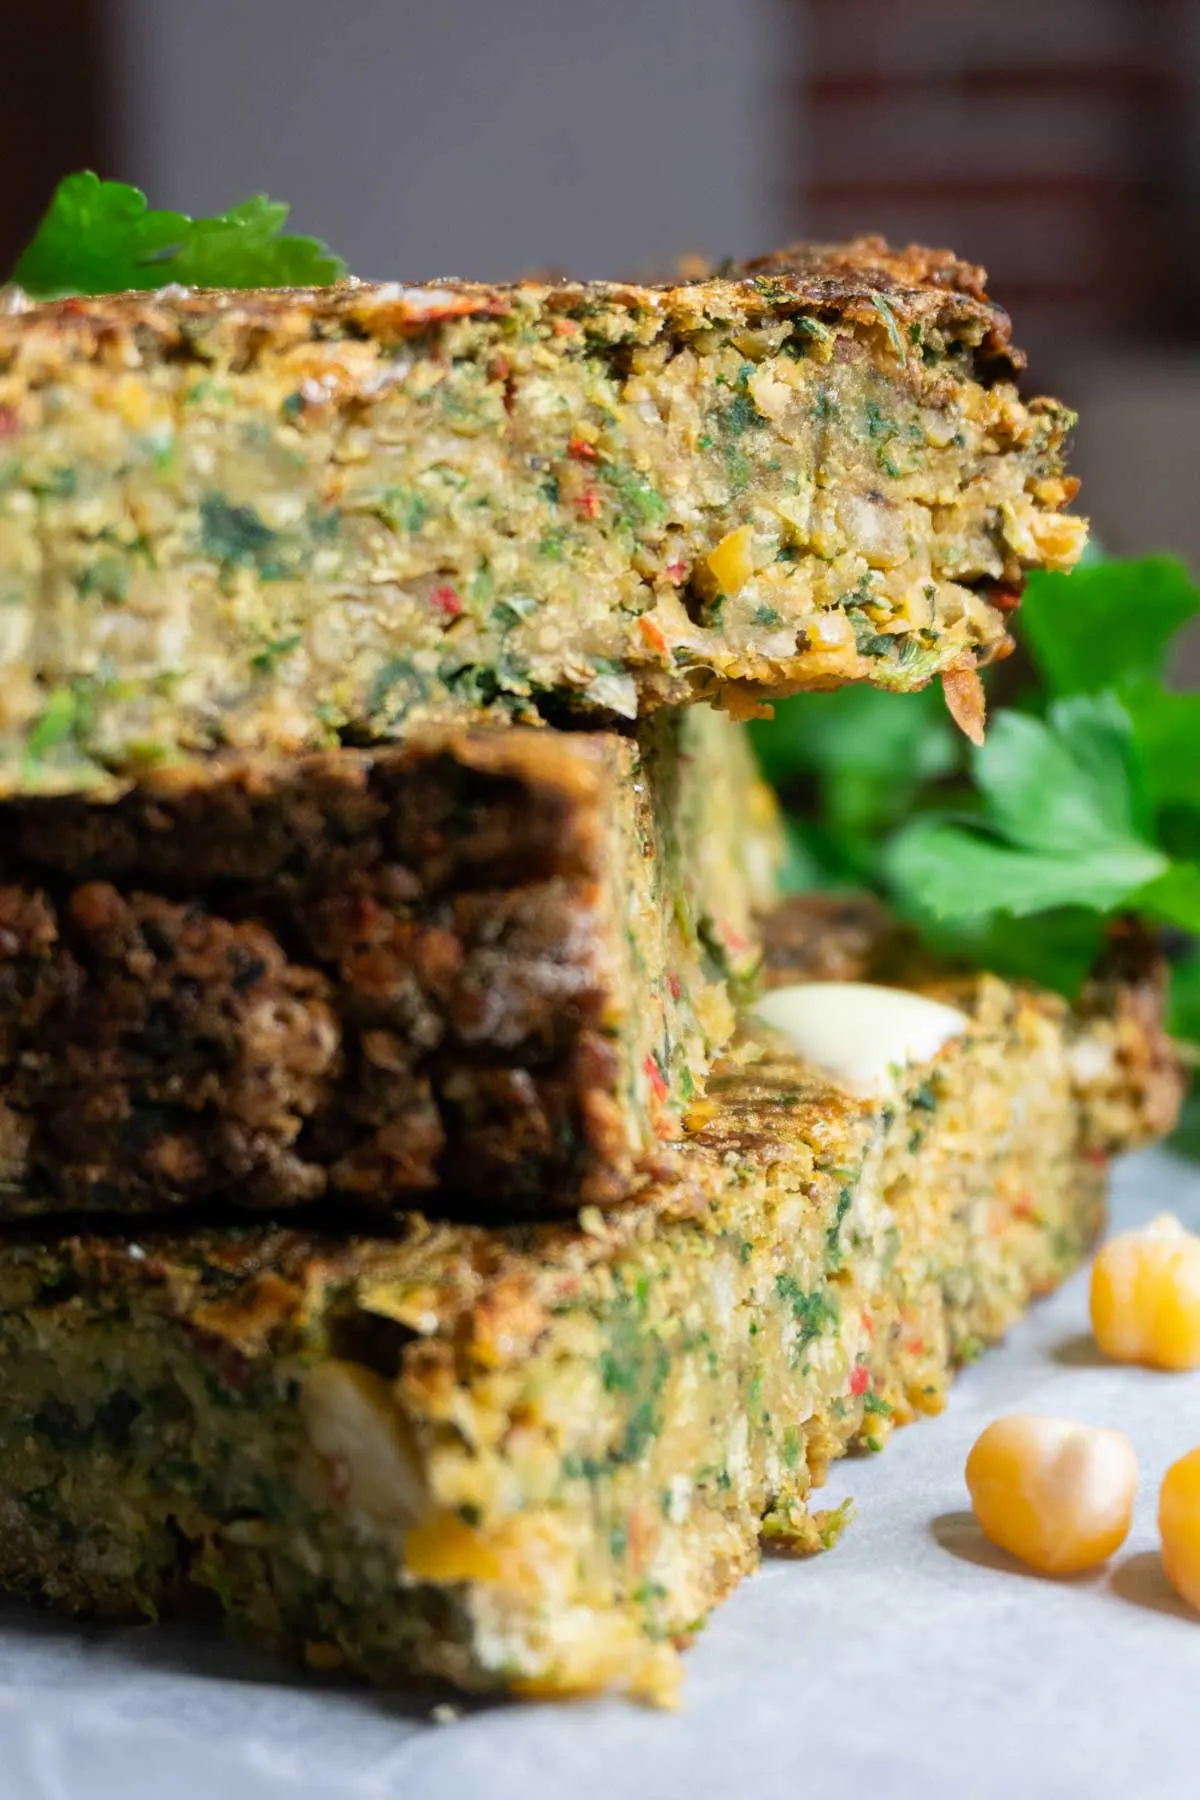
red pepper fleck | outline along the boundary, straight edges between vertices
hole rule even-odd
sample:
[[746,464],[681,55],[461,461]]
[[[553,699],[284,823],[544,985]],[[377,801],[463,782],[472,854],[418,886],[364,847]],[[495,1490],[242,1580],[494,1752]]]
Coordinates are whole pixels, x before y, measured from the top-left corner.
[[1093,1148],[1085,1151],[1085,1159],[1093,1166],[1100,1168],[1106,1167],[1108,1159],[1107,1154],[1099,1148]]
[[576,498],[575,504],[579,511],[588,519],[594,519],[599,515],[601,508],[601,501],[599,495],[594,488],[589,487]]
[[860,1396],[867,1392],[870,1385],[870,1376],[866,1365],[858,1364],[851,1373],[849,1385],[851,1394],[855,1396]]
[[0,405],[0,437],[4,437],[12,434],[17,430],[19,421],[15,408],[7,405]]
[[664,573],[671,582],[677,585],[685,579],[688,565],[682,560],[675,560],[665,566]]
[[1021,603],[1022,595],[1011,590],[1000,589],[993,590],[989,597],[991,603],[995,609],[1003,614],[1008,614],[1018,609]]
[[657,1060],[653,1054],[648,1054],[644,1061],[643,1068],[650,1085],[652,1093],[656,1101],[661,1102],[665,1101],[668,1095],[668,1086]]
[[639,632],[646,645],[657,653],[666,656],[668,649],[668,643],[665,635],[660,627],[652,620],[642,615],[638,621]]
[[868,1337],[873,1338],[875,1333],[875,1321],[869,1310],[864,1308],[861,1313],[860,1317],[863,1328]]
[[641,1513],[635,1510],[630,1513],[627,1526],[626,1553],[630,1568],[635,1573],[639,1572],[648,1560],[648,1555],[653,1546],[653,1531]]
[[680,999],[682,990],[681,984],[678,978],[673,974],[668,977],[668,987],[672,997],[677,1001]]
[[554,334],[563,337],[576,335],[580,331],[580,326],[575,320],[560,316],[553,319],[551,323],[551,329]]
[[1014,1203],[1013,1210],[1014,1216],[1021,1219],[1030,1219],[1033,1215],[1033,1201],[1030,1195],[1024,1194]]
[[594,445],[582,437],[573,435],[568,442],[567,451],[570,456],[578,460],[593,462],[597,460],[598,453]]
[[433,607],[449,617],[458,616],[462,610],[462,602],[455,589],[448,584],[439,586],[432,590],[429,597],[430,603]]

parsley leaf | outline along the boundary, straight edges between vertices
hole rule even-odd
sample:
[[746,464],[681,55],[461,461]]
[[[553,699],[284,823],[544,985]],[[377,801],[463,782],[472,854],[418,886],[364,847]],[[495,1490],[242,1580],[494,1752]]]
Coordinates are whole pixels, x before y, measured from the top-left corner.
[[1059,856],[1012,846],[995,839],[934,820],[918,823],[901,834],[886,855],[885,868],[901,899],[938,919],[986,916],[1000,909],[1018,918],[1053,908],[1082,905],[1110,912],[1165,871],[1165,860],[1149,846],[1134,843],[1095,846],[1085,853]]
[[1121,688],[1141,680],[1156,680],[1162,675],[1170,642],[1177,630],[1200,610],[1200,598],[1183,565],[1172,557],[1155,557],[1136,562],[1098,562],[1065,574],[1041,571],[1030,578],[1018,617],[1019,630],[1051,695],[1094,693],[1106,688]]
[[283,234],[289,208],[262,195],[250,197],[216,218],[193,220],[185,214],[151,209],[137,188],[83,171],[61,180],[33,239],[19,260],[12,279],[35,299],[158,288],[172,282],[199,287],[243,287],[324,285],[345,275],[345,264],[315,238]]
[[1082,906],[1108,912],[1166,873],[1170,859],[1142,835],[1147,821],[1129,717],[1114,696],[1078,697],[1051,707],[1046,721],[1011,712],[999,714],[973,760],[975,778],[985,800],[977,829],[934,817],[902,829],[886,853],[884,870],[900,894],[922,913],[936,918],[969,917],[1004,911],[1018,917],[1059,907]]
[[1200,950],[1176,965],[1172,975],[1169,1024],[1171,1031],[1180,1039],[1200,1046]]
[[862,685],[825,693],[806,694],[775,702],[773,720],[752,722],[749,729],[764,772],[780,790],[788,810],[792,857],[785,874],[790,889],[874,881],[883,836],[909,816],[924,790],[962,769],[965,743],[952,725],[937,687],[910,694],[885,693]]
[[[1139,562],[1094,562],[1069,575],[1035,573],[1013,622],[1040,685],[1019,690],[1016,707],[995,708],[985,744],[965,763],[961,742],[938,739],[946,724],[932,697],[880,695],[861,690],[801,698],[778,708],[777,721],[753,728],[760,755],[790,811],[791,875],[803,885],[864,884],[882,892],[935,953],[1075,996],[1101,957],[1115,915],[1134,913],[1188,935],[1193,946],[1173,970],[1170,1030],[1200,1051],[1200,696],[1163,687],[1173,634],[1200,611],[1200,596],[1177,560],[1159,556]],[[1173,1144],[1200,1158],[1200,1081]]]
[[931,920],[923,924],[922,937],[933,953],[1002,975],[1028,980],[1073,999],[1101,956],[1107,934],[1104,916],[1081,906],[1054,909],[1019,919],[1004,913],[945,923]]
[[1063,700],[1050,707],[1046,722],[1012,710],[999,713],[983,747],[973,754],[974,775],[997,827],[1016,842],[1054,854],[1102,845],[1117,837],[1143,834],[1149,828],[1142,771],[1134,750],[1132,727],[1127,711],[1113,695]]
[[1200,812],[1200,695],[1166,692],[1155,683],[1146,683],[1123,690],[1122,700],[1130,716],[1141,755],[1150,798],[1157,807],[1181,807]]
[[1129,903],[1133,909],[1146,912],[1159,921],[1195,933],[1200,933],[1200,864],[1180,861],[1175,863],[1160,876],[1130,898]]

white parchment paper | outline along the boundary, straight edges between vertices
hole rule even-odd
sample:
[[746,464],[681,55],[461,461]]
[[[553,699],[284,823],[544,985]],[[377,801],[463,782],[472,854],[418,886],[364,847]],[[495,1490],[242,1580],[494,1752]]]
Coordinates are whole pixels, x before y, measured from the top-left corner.
[[[451,1723],[430,1722],[431,1695],[397,1699],[289,1680],[275,1668],[180,1627],[84,1631],[0,1604],[0,1800],[483,1800],[935,1800],[1200,1800],[1200,1621],[1175,1600],[1159,1569],[1154,1525],[1158,1479],[1170,1460],[1200,1443],[1200,1375],[1170,1376],[1104,1366],[1087,1338],[1085,1281],[1079,1277],[958,1382],[948,1414],[898,1434],[880,1458],[841,1465],[829,1482],[832,1501],[853,1493],[860,1515],[833,1553],[807,1563],[771,1562],[718,1613],[689,1658],[684,1711],[671,1716],[609,1701],[553,1706],[469,1706]],[[1056,1584],[1020,1572],[982,1542],[969,1517],[961,1472],[969,1445],[991,1416],[1017,1407],[1076,1416],[1125,1429],[1135,1442],[1144,1478],[1133,1535],[1107,1571]],[[1119,1225],[1169,1207],[1200,1229],[1200,1171],[1154,1153],[1131,1159],[1118,1171],[1114,1208]]]

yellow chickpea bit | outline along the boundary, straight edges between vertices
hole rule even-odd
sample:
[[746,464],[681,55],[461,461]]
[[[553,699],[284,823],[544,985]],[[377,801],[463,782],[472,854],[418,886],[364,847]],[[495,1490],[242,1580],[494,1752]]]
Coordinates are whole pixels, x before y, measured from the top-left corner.
[[1165,1476],[1160,1491],[1158,1518],[1164,1567],[1169,1580],[1180,1595],[1191,1606],[1200,1612],[1200,1449],[1195,1449],[1173,1464]]
[[736,594],[754,575],[753,540],[753,528],[747,525],[736,528],[725,535],[707,556],[708,569],[717,586],[727,594]]
[[966,1464],[966,1479],[977,1521],[990,1541],[1044,1574],[1066,1575],[1101,1564],[1121,1545],[1129,1532],[1138,1476],[1133,1446],[1122,1433],[1063,1419],[1011,1413],[989,1424],[972,1448]]
[[1098,1345],[1106,1355],[1119,1362],[1143,1364],[1169,1370],[1184,1370],[1200,1366],[1200,1238],[1186,1231],[1174,1216],[1165,1213],[1142,1229],[1118,1235],[1102,1246],[1093,1264],[1090,1294],[1091,1325]]

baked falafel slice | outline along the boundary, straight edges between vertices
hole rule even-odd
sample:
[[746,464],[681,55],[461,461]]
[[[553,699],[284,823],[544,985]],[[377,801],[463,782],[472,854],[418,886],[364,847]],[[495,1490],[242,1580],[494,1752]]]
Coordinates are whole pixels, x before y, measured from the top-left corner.
[[1053,400],[1021,398],[1008,318],[987,296],[984,272],[945,253],[865,238],[835,247],[799,246],[725,275],[655,287],[615,283],[372,285],[242,292],[177,290],[31,304],[14,295],[0,314],[0,788],[20,792],[115,787],[162,761],[223,748],[250,752],[396,739],[421,724],[472,717],[610,723],[707,696],[741,708],[767,695],[861,680],[909,690],[942,673],[962,717],[971,720],[973,669],[1007,649],[1006,620],[1029,569],[1071,567],[1086,527],[1061,510],[1075,492],[1062,464],[1071,415]]
[[1108,1155],[1159,1127],[1180,1087],[1147,996],[1122,983],[1086,1016],[1040,993],[982,975],[955,988],[962,1026],[929,1059],[899,1068],[888,1091],[864,1098],[773,1043],[746,1043],[711,1081],[686,1139],[625,1204],[562,1221],[492,1229],[409,1217],[385,1235],[349,1239],[268,1222],[170,1232],[9,1236],[0,1249],[0,1581],[18,1595],[87,1616],[130,1617],[167,1610],[197,1585],[214,1593],[236,1631],[315,1668],[345,1667],[380,1684],[432,1673],[469,1690],[559,1694],[617,1686],[659,1701],[673,1695],[680,1649],[769,1545],[806,1552],[832,1542],[844,1517],[814,1506],[828,1463],[849,1450],[879,1450],[895,1425],[942,1408],[950,1375],[1073,1269],[1100,1225]]
[[735,1027],[735,1005],[760,961],[758,915],[774,900],[779,844],[774,802],[756,772],[740,726],[706,706],[667,710],[642,723],[637,738],[514,727],[417,733],[405,746],[163,769],[114,801],[47,795],[0,807],[0,1218],[55,1211],[154,1213],[206,1206],[279,1209],[324,1201],[379,1214],[416,1204],[492,1217],[568,1209],[622,1194],[642,1157],[673,1135]]

